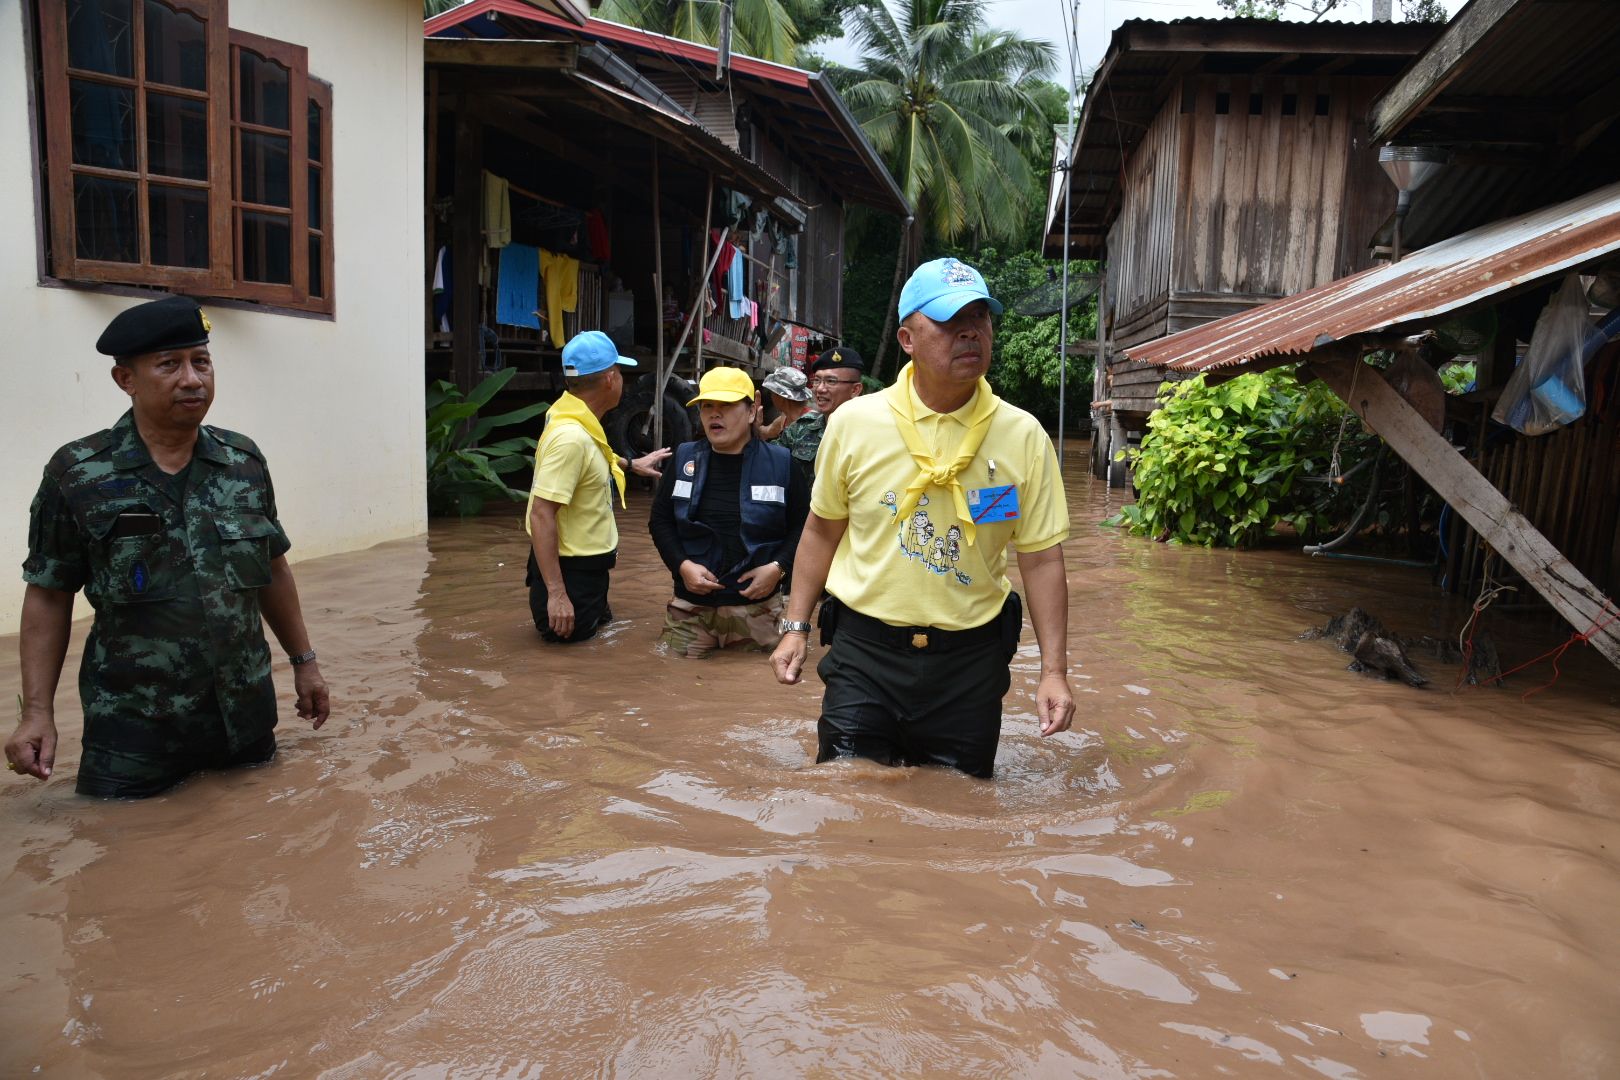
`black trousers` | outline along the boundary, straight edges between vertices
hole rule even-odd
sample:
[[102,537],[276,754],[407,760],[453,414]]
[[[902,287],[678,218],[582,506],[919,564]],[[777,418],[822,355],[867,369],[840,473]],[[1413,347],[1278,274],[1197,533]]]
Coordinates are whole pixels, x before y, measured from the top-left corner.
[[818,763],[845,757],[863,757],[888,765],[944,765],[984,779],[992,776],[1002,717],[1001,704],[1010,686],[1009,662],[1016,649],[1022,622],[1021,599],[1011,593],[1001,615],[989,625],[954,636],[936,631],[926,632],[930,644],[920,649],[911,643],[922,628],[880,629],[862,615],[851,619],[847,610],[836,614],[829,648],[816,667],[825,687],[819,730]]
[[554,643],[569,643],[583,641],[593,637],[601,626],[612,619],[608,599],[610,571],[616,564],[616,551],[599,555],[558,557],[566,591],[574,608],[575,624],[573,633],[564,639],[551,631],[547,612],[548,594],[534,555],[531,549],[527,562],[526,583],[529,590],[529,603],[534,624],[545,640]]

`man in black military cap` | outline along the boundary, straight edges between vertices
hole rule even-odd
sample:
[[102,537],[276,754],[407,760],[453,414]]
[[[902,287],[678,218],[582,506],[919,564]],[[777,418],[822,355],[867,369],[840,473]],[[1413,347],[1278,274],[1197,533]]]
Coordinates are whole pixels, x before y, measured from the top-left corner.
[[814,463],[829,418],[839,406],[859,396],[863,389],[864,360],[856,350],[840,345],[825,350],[811,363],[809,385],[814,402],[814,408],[790,424],[775,441],[788,450],[813,473]]
[[139,798],[160,792],[200,769],[262,763],[275,753],[276,701],[263,622],[268,622],[293,664],[298,714],[320,728],[330,712],[329,696],[306,631],[265,459],[253,441],[243,435],[202,424],[214,396],[214,371],[208,346],[209,320],[194,300],[173,296],[131,308],[113,319],[97,343],[97,351],[115,358],[111,376],[133,405],[113,427],[67,444],[51,458],[32,506],[19,651],[23,686],[22,716],[4,751],[10,770],[47,780],[56,758],[55,692],[65,658],[75,593],[82,588],[96,613],[84,650],[79,682],[84,714],[83,748],[76,788],[83,795]]

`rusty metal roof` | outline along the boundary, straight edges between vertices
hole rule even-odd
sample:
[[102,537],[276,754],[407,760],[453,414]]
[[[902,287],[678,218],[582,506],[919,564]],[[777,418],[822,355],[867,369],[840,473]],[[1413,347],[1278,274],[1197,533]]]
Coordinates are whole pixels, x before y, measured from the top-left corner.
[[1366,333],[1411,328],[1536,281],[1592,262],[1620,250],[1620,182],[1562,203],[1486,225],[1410,254],[1398,264],[1376,267],[1262,306],[1126,350],[1128,359],[1188,373],[1234,368],[1275,366],[1277,357],[1301,355],[1331,343]]

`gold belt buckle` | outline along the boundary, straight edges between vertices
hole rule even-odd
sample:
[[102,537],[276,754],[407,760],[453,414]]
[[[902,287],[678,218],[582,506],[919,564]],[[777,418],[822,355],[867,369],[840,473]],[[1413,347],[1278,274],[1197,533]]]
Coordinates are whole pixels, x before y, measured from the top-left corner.
[[929,641],[927,633],[921,632],[917,632],[912,635],[911,640],[912,647],[918,649],[924,649],[928,647]]

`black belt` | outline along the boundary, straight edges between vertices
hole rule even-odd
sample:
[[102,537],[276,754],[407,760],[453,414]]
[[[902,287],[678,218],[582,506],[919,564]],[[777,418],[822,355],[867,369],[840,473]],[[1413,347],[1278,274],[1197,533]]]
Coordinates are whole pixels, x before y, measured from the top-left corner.
[[964,649],[1001,639],[1000,615],[977,627],[960,630],[950,630],[927,626],[897,627],[842,605],[838,613],[836,631],[906,652],[943,653]]

